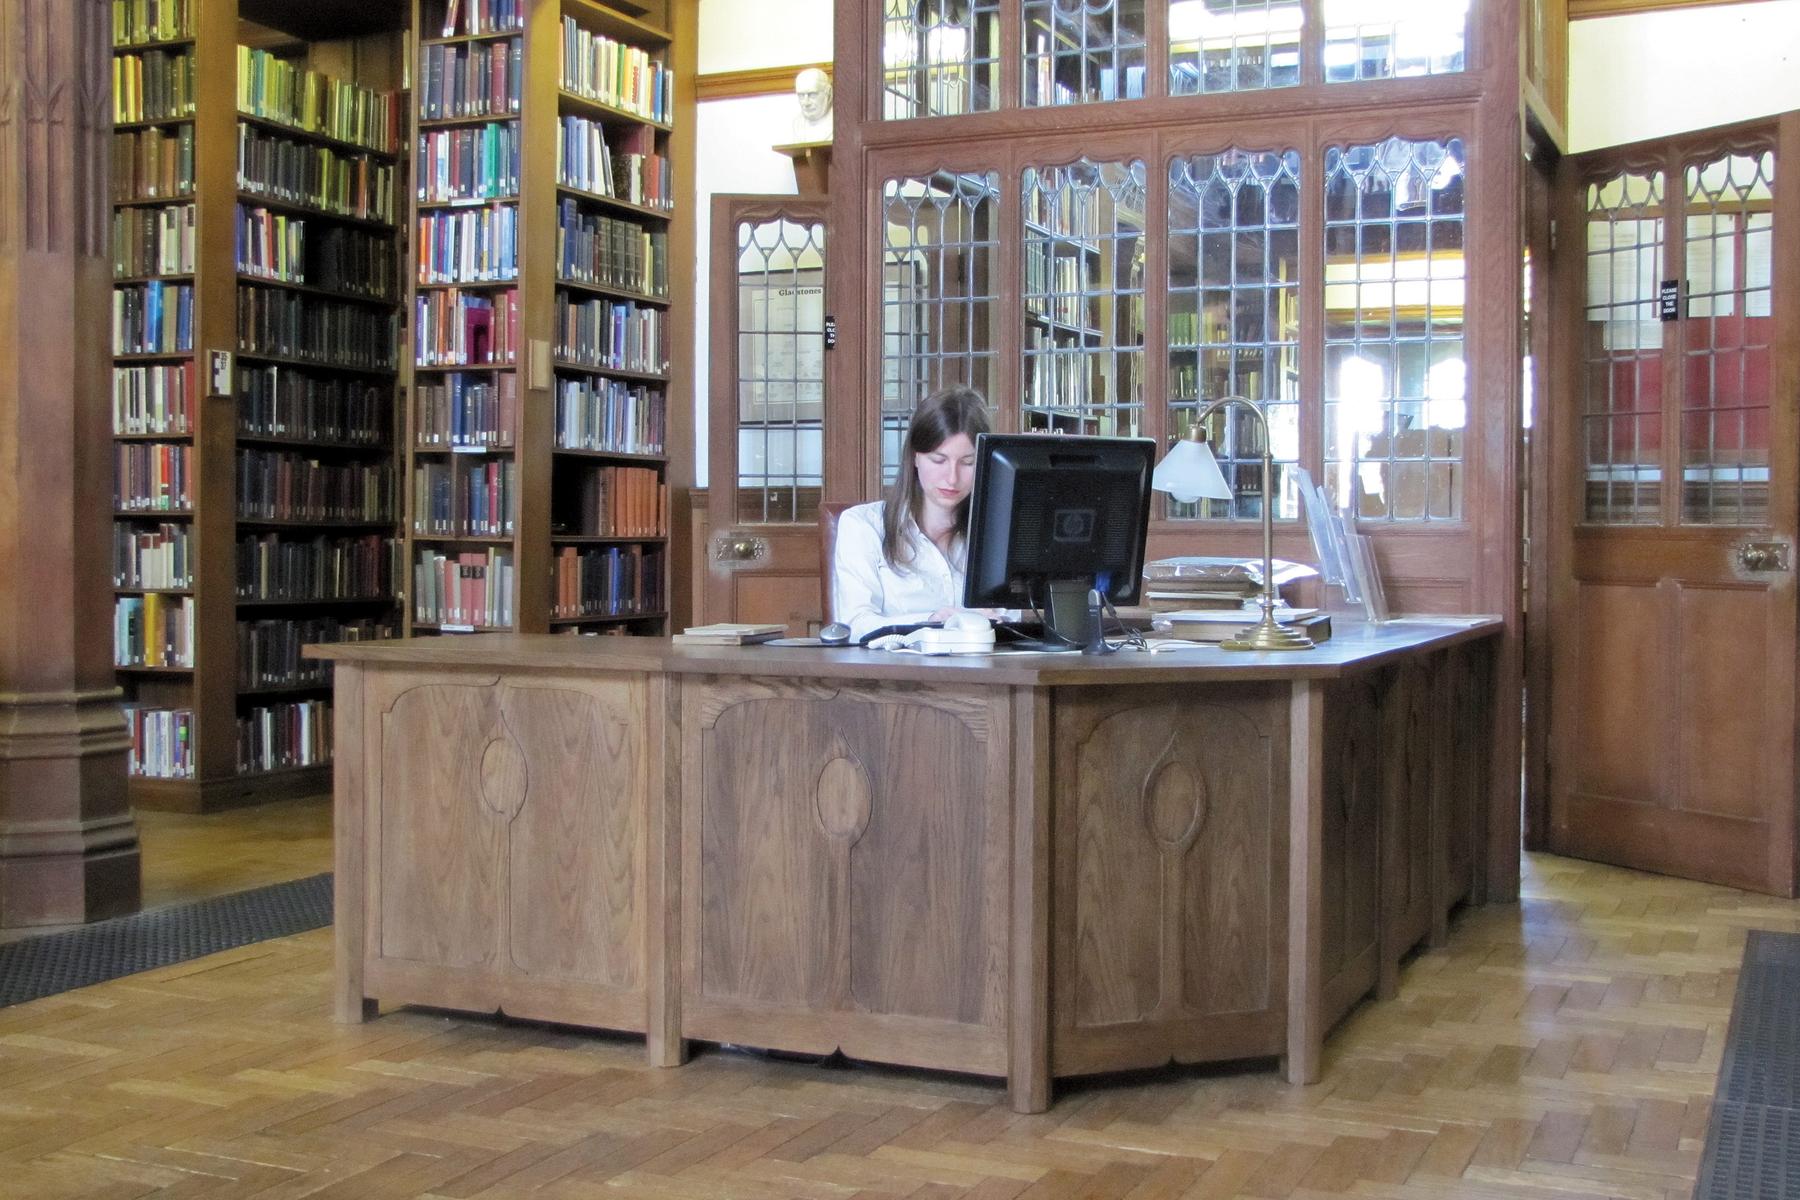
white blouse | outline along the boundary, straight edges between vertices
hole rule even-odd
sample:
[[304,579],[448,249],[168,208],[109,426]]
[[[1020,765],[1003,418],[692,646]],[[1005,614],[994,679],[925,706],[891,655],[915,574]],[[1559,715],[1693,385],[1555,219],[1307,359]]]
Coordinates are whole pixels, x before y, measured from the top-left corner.
[[911,561],[898,570],[882,556],[884,501],[876,501],[845,510],[838,519],[832,570],[832,619],[850,625],[852,641],[883,625],[927,621],[938,609],[959,607],[962,603],[966,564],[966,539],[957,538],[949,558],[921,531],[909,515],[904,521],[901,533],[912,552]]

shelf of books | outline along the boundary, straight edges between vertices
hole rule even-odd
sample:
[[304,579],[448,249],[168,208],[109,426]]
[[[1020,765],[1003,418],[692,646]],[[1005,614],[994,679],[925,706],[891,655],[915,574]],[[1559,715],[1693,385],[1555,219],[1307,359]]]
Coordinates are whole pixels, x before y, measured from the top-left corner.
[[283,794],[316,794],[330,786],[329,674],[299,654],[307,643],[393,636],[400,631],[394,468],[395,374],[401,341],[397,99],[405,31],[344,43],[302,43],[239,21],[235,0],[114,0],[114,265],[115,659],[129,704],[134,803],[199,811]]
[[581,0],[419,0],[415,101],[413,376],[407,415],[406,557],[411,573],[410,631],[419,632],[663,633],[669,606],[668,404],[670,358],[673,87],[665,54],[672,40],[634,7],[630,13]]

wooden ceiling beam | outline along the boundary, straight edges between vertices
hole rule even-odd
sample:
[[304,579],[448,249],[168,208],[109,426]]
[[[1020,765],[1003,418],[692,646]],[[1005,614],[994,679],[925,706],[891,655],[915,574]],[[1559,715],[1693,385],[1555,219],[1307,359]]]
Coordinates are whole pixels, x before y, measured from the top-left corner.
[[1568,16],[1570,20],[1624,15],[1680,8],[1711,7],[1755,2],[1755,0],[1568,0]]

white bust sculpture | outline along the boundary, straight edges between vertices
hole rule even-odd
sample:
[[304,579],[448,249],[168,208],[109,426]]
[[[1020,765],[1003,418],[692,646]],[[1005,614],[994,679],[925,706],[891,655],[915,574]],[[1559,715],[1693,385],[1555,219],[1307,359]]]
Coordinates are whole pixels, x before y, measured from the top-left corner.
[[832,86],[829,76],[822,70],[810,66],[797,74],[794,85],[799,111],[794,124],[795,141],[814,141],[829,140],[832,135],[831,109],[832,103]]

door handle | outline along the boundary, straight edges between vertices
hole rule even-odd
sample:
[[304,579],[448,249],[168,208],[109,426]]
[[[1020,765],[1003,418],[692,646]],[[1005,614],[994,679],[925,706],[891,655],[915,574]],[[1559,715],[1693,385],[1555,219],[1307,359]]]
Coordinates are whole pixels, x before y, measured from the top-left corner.
[[768,550],[768,544],[765,538],[743,535],[727,535],[716,540],[714,544],[714,559],[720,562],[747,562],[766,557]]
[[1789,556],[1787,544],[1780,542],[1747,542],[1738,547],[1736,556],[1739,565],[1747,572],[1781,572],[1789,570]]

